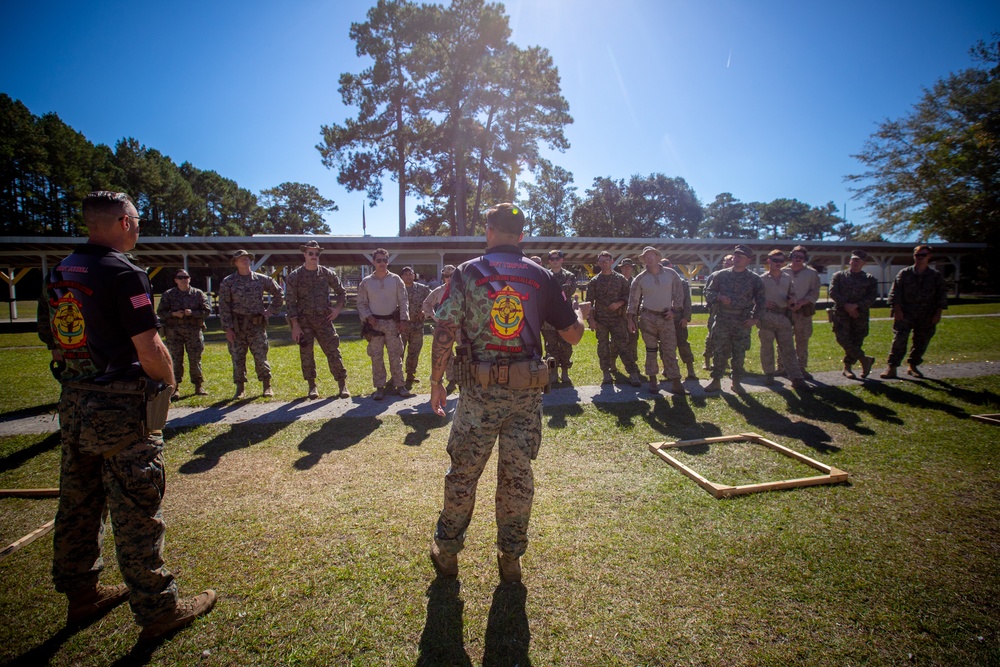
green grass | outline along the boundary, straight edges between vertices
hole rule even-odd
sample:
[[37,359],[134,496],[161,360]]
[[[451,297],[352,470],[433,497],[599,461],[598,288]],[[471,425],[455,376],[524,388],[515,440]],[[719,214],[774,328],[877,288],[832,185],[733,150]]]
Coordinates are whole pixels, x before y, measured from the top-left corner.
[[[460,583],[435,580],[426,553],[441,498],[448,424],[430,415],[268,425],[205,426],[168,434],[165,556],[187,595],[212,585],[221,593],[217,610],[150,654],[132,651],[137,632],[125,607],[77,634],[59,633],[65,603],[50,586],[51,539],[42,539],[0,563],[0,663],[31,652],[32,664],[105,665],[129,655],[152,664],[295,665],[525,664],[546,665],[886,665],[909,664],[983,665],[1000,663],[1000,484],[995,427],[968,420],[968,413],[1000,412],[1000,377],[823,390],[814,396],[766,395],[558,407],[545,410],[542,452],[535,466],[536,494],[523,587],[498,587],[493,551],[495,471],[487,469],[461,564]],[[852,474],[851,483],[717,500],[648,451],[647,442],[743,432],[757,432]],[[711,479],[736,483],[798,474],[793,465],[735,443],[682,452],[689,463]],[[58,446],[52,436],[0,438],[0,488],[57,485]],[[51,518],[55,500],[0,500],[0,535],[4,544]],[[109,539],[105,580],[119,581]]]

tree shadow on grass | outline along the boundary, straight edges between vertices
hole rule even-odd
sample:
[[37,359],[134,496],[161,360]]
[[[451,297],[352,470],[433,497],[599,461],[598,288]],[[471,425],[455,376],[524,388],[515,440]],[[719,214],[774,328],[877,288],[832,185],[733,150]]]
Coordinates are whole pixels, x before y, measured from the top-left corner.
[[742,401],[734,395],[724,394],[723,398],[730,407],[744,418],[749,425],[779,436],[800,441],[820,453],[830,453],[839,452],[841,448],[834,445],[832,436],[823,429],[813,424],[792,420],[777,411],[762,404],[750,393],[744,395]]
[[297,470],[307,470],[319,463],[323,456],[332,452],[345,450],[361,442],[381,426],[382,420],[376,417],[370,417],[362,418],[358,417],[346,421],[342,419],[335,419],[325,422],[319,430],[309,434],[299,445],[298,449],[305,454],[292,465]]
[[229,430],[216,436],[196,449],[194,454],[200,457],[187,461],[180,466],[179,472],[183,474],[196,474],[206,472],[215,467],[225,454],[256,445],[267,440],[288,426],[288,423],[256,423],[252,421],[232,425]]
[[51,450],[60,447],[61,439],[60,433],[56,432],[49,435],[41,441],[23,448],[1,458],[0,459],[0,473],[13,470],[35,457]]
[[463,628],[463,617],[464,601],[459,597],[460,583],[456,578],[437,576],[426,592],[428,598],[426,619],[419,643],[419,653],[416,663],[417,667],[435,667],[441,665],[461,667],[471,667],[472,663],[464,647]]
[[531,663],[529,655],[530,629],[526,611],[526,588],[521,582],[515,583],[502,583],[495,589],[486,628],[482,667],[530,667]]

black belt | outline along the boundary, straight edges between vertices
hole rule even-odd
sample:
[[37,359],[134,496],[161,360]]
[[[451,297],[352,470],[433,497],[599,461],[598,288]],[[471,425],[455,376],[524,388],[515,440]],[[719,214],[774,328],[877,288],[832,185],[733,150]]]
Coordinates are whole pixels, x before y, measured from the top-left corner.
[[388,315],[378,315],[373,313],[372,317],[379,320],[394,320],[398,321],[400,318],[400,314],[398,310]]

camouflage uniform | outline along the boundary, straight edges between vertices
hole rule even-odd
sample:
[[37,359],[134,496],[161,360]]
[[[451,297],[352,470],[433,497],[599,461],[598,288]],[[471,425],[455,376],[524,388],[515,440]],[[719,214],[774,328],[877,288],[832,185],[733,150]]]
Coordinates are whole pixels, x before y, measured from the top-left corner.
[[776,370],[775,363],[775,343],[777,343],[779,361],[790,379],[799,379],[803,377],[795,352],[793,327],[789,314],[788,301],[793,289],[791,277],[782,272],[776,280],[766,272],[761,278],[764,284],[766,301],[777,305],[773,308],[765,308],[761,311],[758,326],[758,336],[760,344],[760,357],[762,369],[765,374],[774,376]]
[[[374,273],[367,276],[358,284],[357,305],[360,319],[363,323],[370,315],[376,318],[375,329],[384,335],[373,335],[367,346],[367,352],[372,362],[373,387],[378,390],[386,386],[387,381],[384,354],[388,353],[392,385],[397,389],[405,385],[402,362],[403,354],[403,345],[401,340],[399,322],[409,320],[409,313],[405,285],[401,277],[389,271],[384,278],[378,278]],[[382,292],[392,292],[396,311],[388,313],[374,313],[370,305],[373,298],[372,292],[377,291]]]
[[419,361],[419,357],[424,341],[424,322],[426,314],[422,312],[422,306],[425,300],[430,293],[430,289],[427,285],[414,281],[412,285],[406,288],[407,297],[410,316],[410,321],[402,327],[401,338],[405,354],[405,372],[409,378],[416,374]]
[[347,373],[339,346],[339,336],[331,318],[333,308],[330,303],[330,290],[334,293],[338,305],[342,306],[346,301],[346,292],[333,269],[319,265],[315,271],[310,271],[303,266],[298,267],[287,276],[285,287],[285,300],[289,319],[295,318],[302,333],[299,344],[300,359],[303,377],[307,381],[315,381],[317,374],[314,352],[314,342],[318,342],[327,359],[329,369],[333,377],[339,382],[346,381]]
[[936,325],[931,322],[937,311],[947,309],[947,291],[944,279],[941,273],[929,267],[919,274],[915,271],[913,266],[908,266],[899,272],[893,282],[888,299],[889,308],[901,307],[903,312],[903,321],[894,321],[892,346],[888,361],[889,366],[899,366],[905,355],[910,332],[913,331],[913,345],[906,363],[912,366],[919,366],[923,361],[923,356],[936,329]]
[[[544,342],[544,347],[546,355],[555,359],[558,367],[564,370],[571,368],[572,345],[563,340],[556,329],[549,324],[544,324],[542,328],[542,335]],[[560,273],[552,275],[560,286],[570,304],[576,291],[576,275],[567,269],[563,268]]]
[[[193,384],[200,385],[203,381],[201,360],[204,349],[204,338],[205,320],[211,312],[210,302],[206,293],[196,288],[189,288],[186,292],[175,287],[163,292],[157,309],[157,313],[163,325],[165,344],[170,353],[173,364],[175,387],[181,384],[183,377],[184,350],[187,350],[190,367],[190,379]],[[188,309],[192,311],[191,315],[186,315],[180,318],[174,317],[171,313]]]
[[[876,300],[878,286],[876,277],[863,271],[852,273],[849,269],[836,272],[832,278],[829,294],[836,306],[833,319],[833,328],[837,342],[845,351],[843,362],[846,367],[867,358],[861,346],[869,331],[869,310]],[[850,303],[857,304],[859,317],[852,319],[843,306]]]
[[[599,362],[602,371],[611,372],[615,367],[615,359],[620,357],[628,373],[639,373],[634,347],[630,349],[628,342],[628,328],[625,316],[629,294],[629,281],[619,273],[612,271],[608,276],[598,272],[588,283],[585,300],[592,304],[592,311],[595,322]],[[623,302],[620,308],[614,312],[609,306],[618,301]]]
[[[693,364],[694,358],[690,343],[688,342],[689,334],[688,326],[681,323],[682,319],[690,323],[692,316],[692,306],[690,284],[680,273],[675,270],[680,278],[684,295],[682,308],[674,311],[674,319],[676,346],[677,354],[683,363],[688,364]],[[664,368],[666,364],[664,360]]]
[[[252,272],[244,277],[237,272],[226,277],[221,283],[219,293],[219,314],[223,330],[234,329],[235,340],[229,347],[233,360],[233,378],[235,383],[245,383],[247,378],[246,359],[248,348],[253,357],[257,378],[262,381],[270,381],[271,369],[267,359],[268,350],[267,323],[263,316],[264,310],[270,308],[270,313],[278,312],[283,302],[283,291],[276,281],[263,274]],[[269,307],[264,300],[264,293],[271,294],[271,302]]]
[[[679,275],[671,269],[661,267],[658,274],[646,269],[637,275],[631,285],[627,314],[639,317],[638,328],[641,333],[646,350],[644,373],[653,379],[658,373],[659,366],[657,357],[658,351],[663,361],[664,375],[671,380],[680,379],[680,373],[676,357],[676,334],[673,311],[682,307],[684,300],[681,281]],[[649,307],[655,304],[662,305],[663,307]]]
[[[441,284],[431,290],[421,306],[421,310],[425,316],[432,318],[436,323],[438,319],[436,315],[436,311],[442,300],[447,284]],[[455,381],[454,370],[454,350],[452,349],[449,354],[449,361],[446,370],[446,378],[450,384]],[[455,342],[460,345],[460,339]]]
[[[439,517],[434,539],[441,551],[454,554],[463,549],[466,531],[472,517],[478,481],[489,459],[495,443],[499,443],[496,501],[497,548],[509,557],[520,557],[527,548],[527,531],[535,489],[531,461],[537,456],[541,442],[542,388],[512,389],[502,385],[469,383],[462,386],[447,447],[451,465],[445,479],[444,505]],[[565,329],[577,321],[575,313],[548,272],[531,262],[514,246],[494,246],[484,256],[461,265],[453,275],[447,295],[435,315],[458,326],[463,340],[470,341],[474,361],[541,359],[538,331],[542,322],[549,322],[557,330]],[[513,306],[513,316],[505,319],[516,323],[514,330],[498,330],[496,323],[500,306]],[[478,278],[491,275],[492,279],[478,285]],[[532,284],[518,279],[528,278]]]
[[[90,243],[81,246],[54,269],[40,297],[37,320],[39,336],[51,350],[60,350],[67,366],[61,375],[62,389],[59,404],[61,446],[60,495],[54,530],[53,579],[56,590],[65,594],[95,587],[104,565],[102,555],[106,512],[110,511],[115,537],[115,549],[120,572],[131,593],[130,606],[137,622],[143,626],[175,608],[178,588],[162,557],[165,527],[160,506],[165,487],[162,433],[144,428],[144,397],[89,388],[99,380],[134,385],[143,373],[130,337],[157,326],[148,278],[120,252]],[[73,268],[87,266],[87,272],[72,272]]]
[[[705,289],[705,298],[710,307],[714,308],[716,316],[710,335],[714,352],[712,377],[719,380],[723,377],[727,361],[731,358],[733,382],[739,382],[745,374],[745,355],[751,346],[751,329],[743,325],[746,320],[759,318],[765,307],[764,287],[760,277],[749,270],[737,272],[730,268],[715,272],[709,276]],[[717,298],[724,295],[731,299],[729,306],[717,302]]]

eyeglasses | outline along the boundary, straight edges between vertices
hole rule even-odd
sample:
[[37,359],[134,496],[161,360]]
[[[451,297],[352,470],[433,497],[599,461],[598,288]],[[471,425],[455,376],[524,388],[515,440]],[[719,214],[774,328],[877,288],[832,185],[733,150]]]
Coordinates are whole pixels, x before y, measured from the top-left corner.
[[376,258],[378,259],[374,259],[374,263],[379,264],[386,264],[388,263],[388,259],[384,258]]
[[548,259],[550,261],[558,261],[563,259],[563,257],[561,256],[549,256]]
[[317,252],[305,252],[306,256],[311,257],[319,257],[321,253]]
[[190,280],[190,276],[176,276],[176,279],[181,280]]
[[125,215],[122,217],[129,219],[134,219],[138,222],[137,223],[138,226],[142,226],[146,221],[138,216]]
[[921,253],[916,253],[915,252],[914,257],[920,258],[929,256],[930,253],[923,252]]
[[771,257],[773,258],[769,258],[769,261],[773,263],[784,263],[785,261],[784,257],[778,258],[780,257]]
[[794,255],[791,258],[792,261],[804,261],[806,257],[802,256],[798,256]]

